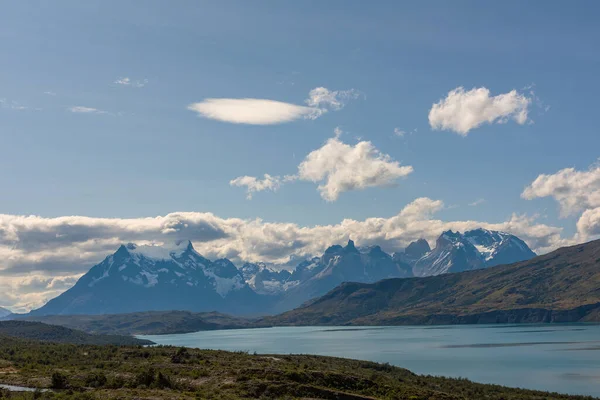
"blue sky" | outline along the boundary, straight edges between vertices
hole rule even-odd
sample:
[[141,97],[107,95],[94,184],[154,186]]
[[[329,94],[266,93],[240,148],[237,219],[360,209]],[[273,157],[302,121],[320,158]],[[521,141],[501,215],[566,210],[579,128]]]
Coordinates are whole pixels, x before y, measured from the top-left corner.
[[[237,218],[308,226],[338,224],[344,219],[391,218],[421,196],[443,202],[434,215],[440,221],[478,221],[501,224],[516,213],[560,230],[561,239],[573,239],[583,211],[597,208],[593,201],[560,216],[562,187],[523,198],[522,193],[540,174],[555,174],[568,166],[586,174],[597,160],[600,141],[596,126],[599,55],[598,2],[589,1],[566,2],[386,1],[370,2],[358,1],[178,1],[77,1],[43,2],[21,1],[5,4],[0,15],[0,100],[1,141],[0,174],[0,212],[9,216],[37,215],[48,220],[65,216],[136,219],[166,215],[178,211],[209,213],[224,219]],[[336,126],[343,130],[339,140],[351,147],[368,140],[380,156],[414,170],[388,184],[344,191],[335,201],[326,201],[317,189],[318,183],[300,179],[282,184],[278,191],[260,191],[249,201],[243,187],[232,186],[229,182],[239,176],[297,175],[299,163],[333,137]],[[321,117],[268,125],[235,124],[211,119],[187,108],[208,98],[274,100],[303,106],[312,88],[354,92],[338,111],[330,107]],[[488,88],[491,97],[515,91],[529,100],[527,122],[483,123],[462,136],[451,129],[433,129],[427,117],[433,105],[458,88]],[[577,203],[582,194],[569,187]],[[394,134],[395,128],[407,132],[402,138]],[[130,84],[115,83],[127,77]]]

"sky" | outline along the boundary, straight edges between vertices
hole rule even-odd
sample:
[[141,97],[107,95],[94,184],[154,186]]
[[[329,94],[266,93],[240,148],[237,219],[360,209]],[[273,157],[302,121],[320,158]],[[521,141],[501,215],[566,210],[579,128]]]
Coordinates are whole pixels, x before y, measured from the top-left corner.
[[0,305],[19,311],[35,307],[71,286],[81,274],[126,241],[157,244],[188,238],[207,257],[283,263],[291,256],[319,255],[327,246],[353,239],[360,245],[380,244],[386,251],[396,251],[422,236],[432,243],[444,229],[464,230],[482,226],[518,234],[538,253],[597,238],[600,233],[600,184],[596,100],[599,90],[599,3],[592,1],[502,2],[454,1],[214,1],[61,1],[55,2],[25,1],[6,3],[0,16],[0,227]]

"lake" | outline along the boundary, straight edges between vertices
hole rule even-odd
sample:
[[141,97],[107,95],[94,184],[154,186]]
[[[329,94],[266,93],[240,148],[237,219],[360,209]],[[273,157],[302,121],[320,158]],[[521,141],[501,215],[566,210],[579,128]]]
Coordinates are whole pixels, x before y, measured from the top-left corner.
[[586,394],[600,397],[600,325],[582,324],[547,325],[463,325],[441,326],[363,327],[284,327],[257,329],[206,331],[186,334],[151,336],[138,336],[160,344],[222,350],[255,352],[265,354],[314,354],[384,362],[408,369],[416,373],[467,378],[474,381],[573,394]]

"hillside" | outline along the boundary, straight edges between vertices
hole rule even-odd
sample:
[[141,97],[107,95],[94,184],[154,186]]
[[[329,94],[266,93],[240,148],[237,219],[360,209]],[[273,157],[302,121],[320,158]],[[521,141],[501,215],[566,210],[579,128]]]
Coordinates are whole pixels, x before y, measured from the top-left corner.
[[83,344],[105,345],[109,344],[116,345],[145,345],[152,344],[152,342],[131,337],[115,335],[94,335],[60,326],[44,324],[39,322],[17,321],[2,321],[0,324],[0,336],[35,340],[58,343]]
[[37,321],[49,324],[62,326],[95,334],[128,335],[148,335],[186,333],[207,330],[243,328],[249,326],[250,320],[230,316],[218,313],[195,313],[184,311],[156,311],[125,314],[97,315],[80,315],[29,317],[24,318],[29,321]]
[[118,347],[71,345],[35,342],[2,337],[0,344],[0,383],[39,388],[52,388],[57,392],[17,393],[0,390],[0,397],[25,400],[34,399],[234,399],[252,398],[269,399],[289,398],[363,400],[374,399],[455,400],[545,400],[592,399],[588,397],[563,395],[474,383],[467,380],[417,375],[405,369],[371,362],[309,355],[263,355],[167,347]]
[[336,325],[386,325],[439,323],[551,322],[600,321],[600,240],[560,249],[551,253],[518,263],[473,271],[420,278],[390,279],[371,284],[345,283],[318,299],[311,301],[305,306],[277,316],[263,319],[263,324],[282,325],[290,324],[299,325],[327,324]]

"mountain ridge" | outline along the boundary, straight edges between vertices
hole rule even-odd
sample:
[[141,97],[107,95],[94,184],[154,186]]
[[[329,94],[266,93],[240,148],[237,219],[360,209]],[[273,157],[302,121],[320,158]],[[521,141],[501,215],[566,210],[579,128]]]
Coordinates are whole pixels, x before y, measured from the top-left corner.
[[496,266],[484,269],[425,277],[399,278],[383,280],[372,284],[346,282],[340,285],[325,295],[306,304],[302,307],[277,316],[264,318],[262,323],[277,325],[390,325],[420,323],[452,323],[503,322],[600,321],[600,239],[588,243],[562,248],[555,251],[529,260],[507,265]]
[[264,300],[248,287],[238,269],[228,260],[217,260],[213,263],[196,252],[189,241],[177,243],[173,246],[137,246],[133,244],[123,245],[114,253],[95,266],[70,289],[28,315],[34,316],[74,314],[112,314],[116,313],[181,309],[192,311],[212,311],[250,313]]
[[446,231],[439,237],[435,248],[431,249],[427,241],[421,239],[412,243],[403,251],[390,255],[377,245],[359,248],[350,239],[344,247],[338,244],[328,247],[321,256],[301,261],[293,271],[275,268],[265,263],[245,263],[238,269],[229,259],[223,258],[212,261],[199,254],[189,240],[161,246],[149,245],[124,244],[81,277],[74,286],[36,310],[30,311],[29,316],[80,314],[116,314],[152,311],[184,310],[194,312],[219,312],[231,314],[256,316],[283,312],[296,308],[305,302],[323,295],[343,282],[350,281],[370,283],[389,278],[432,275],[487,267],[500,258],[516,261],[535,255],[524,242],[510,234],[480,229],[462,233]]

